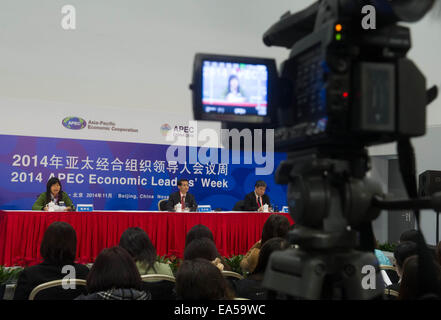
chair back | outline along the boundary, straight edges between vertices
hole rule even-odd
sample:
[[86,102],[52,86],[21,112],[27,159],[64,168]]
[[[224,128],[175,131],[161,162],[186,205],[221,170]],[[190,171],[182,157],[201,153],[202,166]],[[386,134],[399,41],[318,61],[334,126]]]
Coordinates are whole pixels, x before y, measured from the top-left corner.
[[388,265],[381,265],[378,267],[382,270],[392,270],[396,272],[396,267]]
[[142,275],[141,277],[143,281],[143,291],[150,292],[152,300],[176,300],[175,283],[175,278],[168,275],[154,274],[150,274],[146,275]]
[[238,273],[232,271],[228,271],[224,270],[223,269],[222,274],[225,278],[235,278],[240,280],[245,278],[244,277]]
[[[29,300],[37,300],[36,297],[39,292],[45,291],[49,289],[54,288],[59,289],[55,292],[50,292],[54,294],[48,294],[44,295],[41,299],[50,300],[72,300],[78,296],[82,293],[86,293],[85,287],[87,286],[86,280],[80,279],[71,279],[67,280],[61,279],[59,280],[55,280],[44,283],[39,285],[32,290],[29,296]],[[73,285],[76,287],[73,289],[63,289],[62,286],[67,282],[68,285]],[[78,289],[78,286],[83,287]]]
[[158,211],[167,211],[166,206],[168,202],[168,200],[166,199],[161,199],[158,203]]
[[16,283],[4,283],[0,285],[0,300],[13,300],[14,295],[16,286]]
[[142,282],[143,281],[147,282],[162,281],[167,281],[175,283],[176,281],[175,277],[167,275],[161,274],[149,274],[145,275],[141,275]]
[[380,270],[384,270],[392,283],[398,283],[399,281],[399,276],[397,272],[396,267],[387,265],[380,265]]
[[238,200],[234,206],[232,211],[243,211],[244,209],[245,201],[243,200],[239,200],[239,202]]
[[398,291],[391,289],[386,289],[388,288],[384,289],[384,294],[387,296],[388,300],[396,300],[398,298],[399,294],[399,292],[396,292]]

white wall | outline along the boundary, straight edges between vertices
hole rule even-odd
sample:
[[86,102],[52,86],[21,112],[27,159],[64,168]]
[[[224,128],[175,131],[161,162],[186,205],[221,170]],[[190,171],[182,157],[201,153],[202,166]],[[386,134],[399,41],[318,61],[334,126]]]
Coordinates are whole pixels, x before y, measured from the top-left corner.
[[[62,0],[40,1],[2,0],[0,6],[0,96],[6,97],[38,99],[95,105],[156,109],[188,115],[191,111],[191,94],[188,88],[191,78],[194,53],[201,52],[272,57],[281,61],[287,57],[289,50],[266,47],[262,41],[263,32],[289,8],[295,12],[313,1],[278,0],[273,2],[265,0],[170,0],[166,1],[148,0]],[[77,31],[66,31],[61,28],[61,7],[66,4],[75,5],[77,16]]]
[[[383,193],[387,193],[388,189],[388,159],[385,157],[372,157],[371,159],[372,169],[369,174],[371,178],[377,181],[381,185]],[[387,211],[383,210],[378,217],[374,220],[372,224],[374,233],[376,240],[381,243],[388,242],[388,215]]]
[[[193,57],[196,52],[204,52],[271,57],[276,58],[279,64],[288,56],[288,50],[277,48],[267,48],[262,41],[262,33],[287,10],[294,12],[311,4],[313,0],[170,0],[166,1],[150,0],[48,0],[42,1],[20,0],[2,0],[0,4],[0,96],[7,97],[47,100],[84,104],[136,108],[160,109],[167,112],[178,112],[188,115],[191,111],[190,91],[188,87],[191,78]],[[441,52],[441,23],[427,18],[414,25],[414,48],[411,53],[428,77],[430,83],[441,84],[440,62]],[[67,4],[75,5],[77,13],[77,31],[66,31],[61,28],[61,7]],[[441,101],[432,106],[429,113],[429,123],[441,123]]]
[[[181,113],[187,120],[191,115],[191,94],[187,87],[191,78],[193,57],[196,52],[259,56],[276,58],[279,64],[287,57],[289,51],[279,48],[268,48],[262,42],[262,34],[287,10],[294,12],[311,4],[313,0],[170,0],[166,1],[150,0],[48,0],[42,1],[20,0],[2,0],[0,4],[0,97],[48,100],[77,104],[111,106],[130,108],[159,109],[164,112]],[[412,26],[414,47],[410,53],[427,77],[429,85],[436,84],[441,87],[441,14],[435,17],[433,14]],[[73,4],[77,11],[77,31],[64,31],[61,27],[61,7],[67,4]],[[438,168],[440,162],[435,163],[429,150],[439,151],[436,140],[429,140],[436,144],[424,150],[429,154],[418,154],[419,171]],[[441,124],[441,98],[428,108],[428,125]],[[390,152],[379,152],[376,154],[390,154]]]
[[[441,12],[436,14],[432,12],[419,22],[415,24],[409,24],[412,31],[412,44],[413,46],[408,56],[415,61],[422,72],[426,75],[428,88],[434,85],[437,85],[441,94]],[[441,96],[427,108],[427,125],[437,125],[441,124]]]
[[[418,175],[427,170],[437,170],[441,171],[441,154],[440,150],[441,132],[441,126],[432,126],[429,127],[425,136],[418,138],[412,140],[415,152],[417,168],[417,173]],[[436,244],[436,218],[435,213],[431,210],[423,210],[421,216],[421,227],[428,243],[433,245]],[[369,153],[372,156],[396,156],[396,143],[384,145],[370,148]],[[378,171],[382,169],[377,162],[373,162],[373,166],[379,166],[373,171]]]

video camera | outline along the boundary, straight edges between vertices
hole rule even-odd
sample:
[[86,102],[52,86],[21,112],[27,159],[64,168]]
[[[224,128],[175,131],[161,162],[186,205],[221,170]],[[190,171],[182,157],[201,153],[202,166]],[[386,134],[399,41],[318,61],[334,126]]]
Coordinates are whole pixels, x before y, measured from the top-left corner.
[[[288,184],[288,205],[296,226],[289,236],[291,242],[299,248],[273,253],[263,283],[266,288],[279,291],[289,296],[311,299],[372,299],[382,295],[383,287],[378,262],[373,254],[374,243],[371,223],[388,204],[379,184],[366,176],[370,168],[367,146],[397,141],[402,173],[410,198],[416,198],[415,167],[410,138],[424,135],[426,131],[426,106],[437,97],[437,87],[427,90],[425,77],[413,62],[405,56],[411,47],[410,29],[397,23],[419,21],[433,6],[435,0],[320,0],[296,14],[287,13],[264,33],[263,40],[266,45],[284,47],[292,51],[278,73],[273,59],[199,54],[195,57],[192,83],[190,87],[193,91],[193,110],[195,119],[221,121],[226,128],[259,128],[274,129],[275,150],[288,152],[288,159],[279,166],[275,176],[277,183]],[[364,266],[375,266],[376,278],[373,291],[361,287]],[[412,200],[395,204],[410,206]],[[422,245],[427,249],[421,234]],[[370,10],[372,17],[365,16]]]
[[[282,65],[279,76],[273,59],[197,54],[195,58],[192,84],[194,117],[198,120],[213,120],[222,121],[230,127],[241,127],[257,125],[261,128],[275,128],[275,150],[291,151],[325,145],[354,146],[365,146],[395,141],[401,136],[414,137],[425,135],[426,107],[428,100],[425,77],[406,55],[411,47],[409,27],[397,25],[397,21],[418,21],[431,7],[434,0],[420,1],[330,0],[317,2],[295,14],[287,13],[263,35],[263,41],[268,46],[280,46],[291,50],[289,57]],[[362,29],[362,7],[372,4],[376,10],[375,29]],[[228,94],[233,81],[240,87],[236,95]]]

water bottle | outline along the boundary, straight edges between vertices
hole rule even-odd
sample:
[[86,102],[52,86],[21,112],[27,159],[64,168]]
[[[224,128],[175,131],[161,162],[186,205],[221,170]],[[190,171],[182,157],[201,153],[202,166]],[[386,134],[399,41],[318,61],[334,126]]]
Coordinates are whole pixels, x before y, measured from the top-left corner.
[[177,203],[179,204],[176,204],[175,208],[175,212],[182,212],[182,207],[181,203]]
[[49,204],[48,202],[48,211],[50,212],[54,212],[55,210],[55,204],[52,200]]
[[263,208],[263,212],[267,212],[265,213],[269,212],[269,208],[268,204],[264,204]]

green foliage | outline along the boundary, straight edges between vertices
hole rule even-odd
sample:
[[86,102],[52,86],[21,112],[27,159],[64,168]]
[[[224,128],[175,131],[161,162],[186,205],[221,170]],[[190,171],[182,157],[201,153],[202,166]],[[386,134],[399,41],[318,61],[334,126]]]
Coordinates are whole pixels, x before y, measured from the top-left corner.
[[[240,264],[244,256],[242,255],[236,255],[238,256],[233,256],[229,258],[225,257],[223,257],[223,261],[231,268],[231,271],[244,275],[245,275],[242,270],[240,266]],[[174,275],[176,275],[177,271],[182,260],[174,256],[158,256],[157,258],[157,262],[168,264],[169,264]]]
[[389,243],[385,242],[387,243],[378,243],[378,249],[383,251],[394,252],[395,248],[398,245],[394,243]]
[[176,274],[176,273],[182,260],[174,256],[157,256],[157,262],[162,263],[169,264],[172,271],[175,276]]
[[18,280],[19,275],[23,269],[24,268],[19,267],[13,268],[7,268],[3,266],[0,266],[0,284],[2,284],[8,282],[13,282]]
[[224,261],[230,266],[231,270],[231,271],[244,275],[242,270],[240,266],[240,264],[244,256],[242,255],[236,255],[238,256],[233,256],[229,258],[224,258]]

